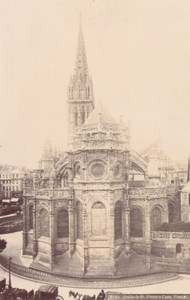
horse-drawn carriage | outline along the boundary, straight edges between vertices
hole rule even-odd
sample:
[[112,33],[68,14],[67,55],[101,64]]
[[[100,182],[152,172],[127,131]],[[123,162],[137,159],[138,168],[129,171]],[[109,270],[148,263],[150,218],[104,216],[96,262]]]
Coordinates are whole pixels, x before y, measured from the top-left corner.
[[43,285],[39,287],[38,291],[35,294],[34,299],[37,300],[60,300],[64,299],[62,297],[58,295],[58,287],[54,285],[50,285],[46,284],[48,285]]
[[33,289],[29,292],[24,289],[15,288],[11,287],[8,285],[6,285],[6,281],[7,280],[4,279],[0,280],[0,300],[63,300],[63,298],[62,297],[58,295],[58,287],[54,285],[44,285],[40,286],[38,290],[35,293]]

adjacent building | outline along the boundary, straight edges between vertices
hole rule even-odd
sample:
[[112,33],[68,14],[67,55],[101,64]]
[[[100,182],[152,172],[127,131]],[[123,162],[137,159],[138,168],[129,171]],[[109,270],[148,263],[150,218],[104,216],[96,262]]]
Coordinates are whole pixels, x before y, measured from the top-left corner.
[[12,167],[13,166],[2,166],[0,172],[0,185],[1,195],[1,199],[6,198],[11,198],[13,195],[13,197],[17,195],[22,195],[23,189],[23,180],[25,172],[21,169],[17,169]]

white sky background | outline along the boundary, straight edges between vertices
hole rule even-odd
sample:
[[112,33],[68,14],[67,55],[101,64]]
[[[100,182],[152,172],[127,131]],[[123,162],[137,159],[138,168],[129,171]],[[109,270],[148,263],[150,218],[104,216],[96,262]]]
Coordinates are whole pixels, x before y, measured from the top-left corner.
[[79,0],[0,0],[0,146],[0,164],[7,163],[32,167],[37,167],[37,163],[41,156],[45,140],[49,138],[56,146],[64,149],[67,141],[67,88],[70,75],[73,71],[77,45],[79,14],[82,13],[82,19],[89,71],[93,78],[95,99],[101,100],[113,115],[117,117],[122,114],[125,121],[131,120],[132,147],[139,152],[157,138],[161,138],[162,146],[171,157],[177,159],[186,158],[190,150],[190,0],[182,0]]

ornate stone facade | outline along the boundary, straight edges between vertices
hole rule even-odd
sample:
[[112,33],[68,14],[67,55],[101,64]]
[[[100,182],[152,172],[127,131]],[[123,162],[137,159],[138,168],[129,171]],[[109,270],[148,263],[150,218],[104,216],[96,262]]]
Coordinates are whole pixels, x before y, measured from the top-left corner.
[[[24,219],[23,242],[23,255],[29,255],[33,257],[32,268],[45,269],[62,275],[92,277],[107,277],[124,276],[127,272],[129,262],[135,251],[147,257],[143,267],[148,268],[148,256],[151,250],[151,230],[168,220],[168,193],[167,188],[164,184],[152,185],[147,173],[147,162],[135,152],[130,149],[129,142],[129,129],[121,122],[117,122],[101,104],[94,108],[94,102],[92,82],[88,74],[88,70],[82,31],[80,26],[76,66],[74,74],[71,78],[68,90],[69,123],[70,133],[68,150],[55,163],[48,177],[39,177],[40,184],[35,183],[32,188],[25,183]],[[141,182],[133,180],[129,177],[136,172],[141,173]],[[122,261],[122,273],[120,266]]]

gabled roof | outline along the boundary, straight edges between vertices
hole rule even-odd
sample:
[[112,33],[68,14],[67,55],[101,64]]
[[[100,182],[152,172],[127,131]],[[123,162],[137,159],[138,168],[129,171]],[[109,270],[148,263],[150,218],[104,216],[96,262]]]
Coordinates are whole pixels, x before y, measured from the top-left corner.
[[112,116],[108,111],[103,105],[102,103],[99,103],[95,108],[87,119],[84,125],[99,124],[97,123],[108,124],[118,124],[118,123]]
[[186,184],[181,191],[181,192],[190,193],[190,181],[186,183]]

